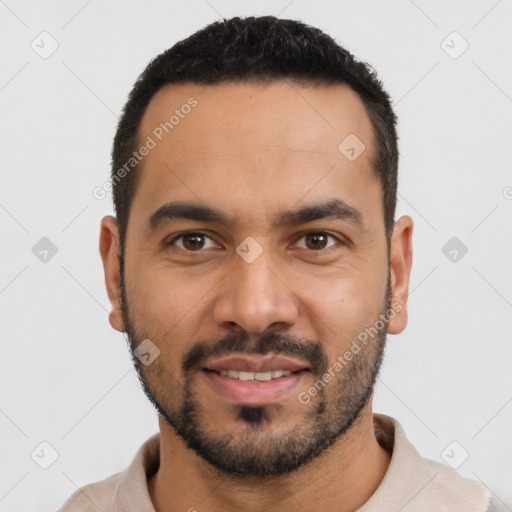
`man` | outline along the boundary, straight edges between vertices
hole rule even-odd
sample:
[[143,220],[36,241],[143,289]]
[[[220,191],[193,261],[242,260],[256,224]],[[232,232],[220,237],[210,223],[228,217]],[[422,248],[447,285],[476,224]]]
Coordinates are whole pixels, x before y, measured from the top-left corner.
[[112,185],[117,218],[105,217],[101,224],[100,247],[111,310],[110,323],[117,331],[126,332],[140,381],[159,414],[160,433],[147,440],[127,470],[75,492],[61,511],[313,511],[488,511],[490,496],[486,488],[441,464],[421,457],[393,418],[372,412],[373,389],[383,356],[386,334],[402,333],[407,323],[407,297],[412,258],[412,221],[407,215],[395,221],[398,155],[394,116],[389,97],[373,72],[321,31],[295,21],[263,17],[225,20],[206,27],[153,60],[134,86],[120,120],[113,148]]

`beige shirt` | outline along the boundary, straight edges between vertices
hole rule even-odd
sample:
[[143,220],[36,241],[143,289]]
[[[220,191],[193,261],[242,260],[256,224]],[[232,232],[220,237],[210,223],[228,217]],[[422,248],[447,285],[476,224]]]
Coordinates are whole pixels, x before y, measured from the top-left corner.
[[[357,512],[485,512],[490,510],[491,495],[488,489],[479,482],[462,477],[454,470],[436,461],[421,457],[415,448],[407,439],[399,422],[388,416],[380,414],[373,414],[376,436],[380,444],[392,455],[390,464],[383,480],[373,495]],[[159,464],[159,434],[155,434],[140,447],[129,467],[125,470],[106,479],[86,486],[77,491],[68,499],[59,512],[150,512],[155,512],[148,490],[147,479],[157,471]]]

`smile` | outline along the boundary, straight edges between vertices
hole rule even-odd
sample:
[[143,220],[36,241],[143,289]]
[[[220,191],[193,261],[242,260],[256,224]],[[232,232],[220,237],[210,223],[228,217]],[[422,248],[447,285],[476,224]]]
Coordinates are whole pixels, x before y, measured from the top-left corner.
[[217,371],[206,369],[201,372],[205,377],[208,383],[220,396],[235,404],[253,406],[263,406],[278,402],[286,397],[293,390],[297,388],[304,377],[310,372],[304,369],[293,372],[289,370],[276,370],[261,372],[251,372],[232,370],[221,370]]
[[287,370],[281,370],[277,370],[258,372],[251,372],[235,370],[220,370],[222,371],[208,370],[213,371],[218,374],[233,379],[249,382],[262,382],[280,378],[285,377],[293,373],[298,373]]

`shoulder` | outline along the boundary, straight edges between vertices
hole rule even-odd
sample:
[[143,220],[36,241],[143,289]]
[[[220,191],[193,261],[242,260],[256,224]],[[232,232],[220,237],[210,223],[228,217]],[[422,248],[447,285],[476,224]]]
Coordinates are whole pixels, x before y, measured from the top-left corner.
[[140,446],[130,464],[124,471],[114,474],[103,480],[83,486],[71,495],[58,512],[109,512],[126,509],[124,505],[129,503],[133,510],[153,510],[147,486],[147,479],[157,470],[159,463],[159,432],[150,437]]
[[382,414],[374,414],[375,433],[379,443],[391,453],[391,461],[387,472],[380,486],[374,496],[372,504],[392,503],[395,508],[407,512],[490,512],[491,493],[481,482],[464,477],[455,470],[438,461],[422,457],[406,436],[402,427],[396,419]]
[[118,485],[121,473],[117,473],[103,480],[89,484],[79,489],[73,493],[57,512],[98,512],[98,510],[110,510],[114,502],[117,493]]
[[432,475],[427,495],[431,499],[433,503],[441,503],[445,506],[441,510],[451,511],[484,512],[490,511],[491,499],[490,491],[480,482],[460,475],[457,471],[441,463],[427,458],[422,458],[423,462],[428,469],[426,471]]

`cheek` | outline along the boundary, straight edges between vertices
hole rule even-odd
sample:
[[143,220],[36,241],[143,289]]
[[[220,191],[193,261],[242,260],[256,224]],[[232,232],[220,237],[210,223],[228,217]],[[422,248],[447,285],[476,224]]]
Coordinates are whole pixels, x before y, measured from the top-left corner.
[[[367,272],[350,274],[342,278],[336,278],[303,282],[305,291],[299,297],[304,309],[304,313],[320,339],[325,341],[326,345],[332,346],[335,351],[343,350],[358,334],[374,324],[379,317],[385,296],[387,277],[383,279],[380,273]],[[334,340],[332,344],[326,344],[328,339]]]
[[379,314],[382,303],[382,299],[380,289],[378,293],[373,289],[365,290],[361,283],[354,285],[351,283],[344,283],[344,285],[336,288],[332,288],[327,292],[316,295],[310,291],[307,301],[304,302],[312,312],[316,314],[333,333],[339,334],[359,328],[363,328],[367,326],[368,322],[373,322]]
[[170,339],[177,341],[184,339],[186,342],[192,334],[188,332],[192,326],[195,330],[201,325],[201,320],[205,315],[204,309],[209,299],[208,292],[213,290],[219,278],[211,275],[204,275],[199,279],[162,265],[158,265],[146,271],[137,273],[134,268],[127,282],[127,290],[131,316],[140,331],[163,341]]

